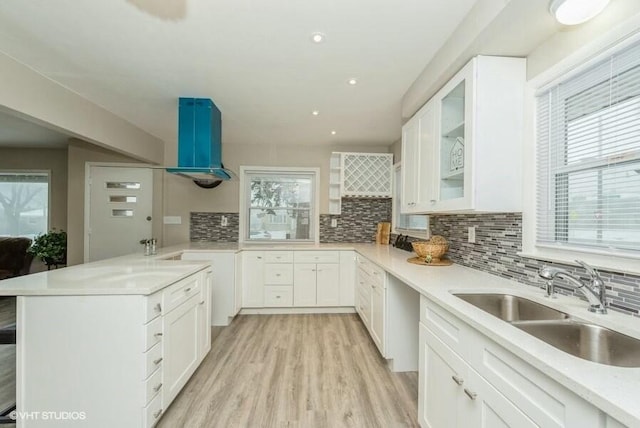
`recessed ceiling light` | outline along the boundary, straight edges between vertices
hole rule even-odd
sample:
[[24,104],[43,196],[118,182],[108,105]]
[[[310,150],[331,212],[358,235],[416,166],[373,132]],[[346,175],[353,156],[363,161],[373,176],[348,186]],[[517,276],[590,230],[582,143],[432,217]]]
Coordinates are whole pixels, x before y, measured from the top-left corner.
[[356,85],[358,83],[357,80],[358,79],[352,78],[348,80],[348,84],[351,85]]
[[331,135],[336,135],[336,131],[334,130],[332,130],[331,133]]
[[608,4],[610,0],[552,0],[549,7],[551,13],[559,23],[566,25],[575,25],[583,23],[593,18],[601,12]]
[[312,115],[317,116],[319,115],[319,111],[317,110],[313,110],[312,113]]
[[315,43],[322,43],[325,39],[325,34],[324,34],[320,32],[313,32],[311,36],[311,40]]

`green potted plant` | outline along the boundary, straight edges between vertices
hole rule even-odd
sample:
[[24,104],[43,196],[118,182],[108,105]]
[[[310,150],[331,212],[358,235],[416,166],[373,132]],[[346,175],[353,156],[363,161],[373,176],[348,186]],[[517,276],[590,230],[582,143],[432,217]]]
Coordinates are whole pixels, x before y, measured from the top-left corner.
[[67,233],[61,230],[57,231],[54,229],[49,232],[38,236],[34,240],[32,245],[27,252],[42,259],[49,269],[53,266],[58,267],[58,265],[62,265],[66,264],[67,248]]

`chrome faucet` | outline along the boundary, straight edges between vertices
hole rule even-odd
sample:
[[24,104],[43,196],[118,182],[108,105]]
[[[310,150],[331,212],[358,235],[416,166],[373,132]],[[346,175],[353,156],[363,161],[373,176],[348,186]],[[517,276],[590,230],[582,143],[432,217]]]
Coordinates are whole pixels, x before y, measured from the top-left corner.
[[584,262],[579,260],[574,261],[584,268],[589,276],[589,282],[584,282],[578,277],[564,269],[544,266],[539,269],[539,276],[547,280],[546,288],[548,297],[553,297],[555,289],[553,282],[556,276],[568,280],[578,290],[582,292],[589,302],[589,311],[600,314],[607,314],[606,304],[606,288],[602,279],[596,270]]

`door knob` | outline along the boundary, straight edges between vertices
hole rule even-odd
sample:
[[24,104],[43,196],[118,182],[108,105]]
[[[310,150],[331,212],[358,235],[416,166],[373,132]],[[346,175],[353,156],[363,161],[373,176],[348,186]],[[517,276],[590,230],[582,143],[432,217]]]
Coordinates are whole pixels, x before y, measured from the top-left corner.
[[151,216],[147,216],[146,219],[147,221],[151,221],[152,219],[152,217]]

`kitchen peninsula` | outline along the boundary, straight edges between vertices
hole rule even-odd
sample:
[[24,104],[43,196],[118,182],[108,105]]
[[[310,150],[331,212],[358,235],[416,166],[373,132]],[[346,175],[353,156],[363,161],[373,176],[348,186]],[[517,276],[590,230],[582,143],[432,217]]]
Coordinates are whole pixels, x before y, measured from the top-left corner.
[[[297,257],[337,252],[351,254],[355,273],[350,285],[356,291],[351,308],[339,306],[337,310],[362,313],[359,307],[360,271],[380,272],[383,296],[381,344],[375,343],[393,371],[420,371],[420,407],[430,387],[423,375],[432,368],[431,342],[423,343],[424,334],[418,325],[448,331],[449,345],[457,353],[455,341],[472,337],[464,346],[473,347],[475,354],[464,358],[468,371],[491,388],[479,390],[476,406],[510,405],[507,416],[538,423],[556,420],[557,426],[607,428],[638,425],[640,415],[634,399],[640,379],[640,368],[616,367],[586,361],[556,349],[456,297],[453,293],[507,293],[534,301],[584,320],[640,339],[640,320],[611,311],[606,317],[589,313],[583,300],[562,296],[552,301],[544,297],[543,291],[458,265],[444,268],[432,268],[406,263],[409,253],[393,248],[371,244],[335,244],[270,246],[204,243],[191,243],[161,249],[156,257],[133,255],[30,276],[2,283],[0,295],[18,295],[18,411],[27,412],[54,410],[80,413],[86,420],[59,422],[61,426],[116,426],[154,426],[209,350],[208,327],[211,323],[209,288],[211,264],[201,261],[185,261],[183,255],[199,253],[263,254]],[[244,308],[240,313],[288,313],[305,308]],[[51,421],[19,419],[18,427],[51,426]],[[363,320],[375,342],[376,330]],[[402,360],[399,349],[408,355]],[[436,351],[448,352],[441,346]]]

